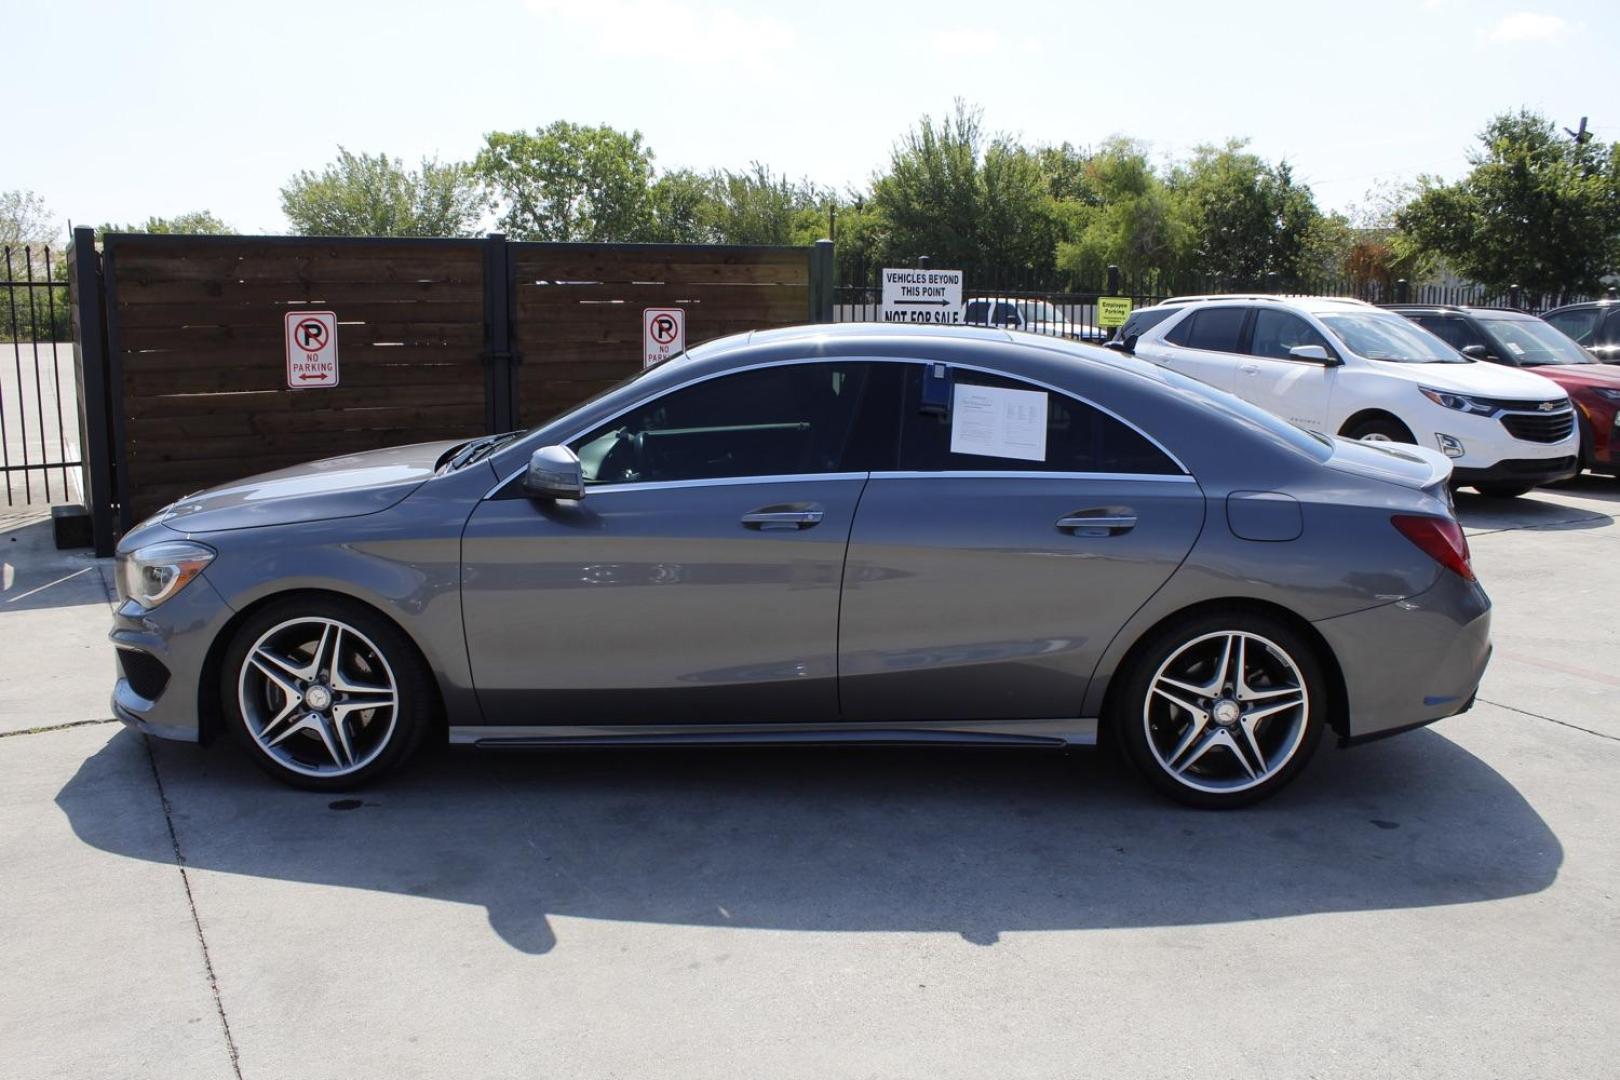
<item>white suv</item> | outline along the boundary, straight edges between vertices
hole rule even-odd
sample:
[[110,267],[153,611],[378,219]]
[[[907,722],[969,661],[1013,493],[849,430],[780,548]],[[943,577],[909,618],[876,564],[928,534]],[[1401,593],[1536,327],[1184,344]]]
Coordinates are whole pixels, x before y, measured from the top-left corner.
[[1487,495],[1511,498],[1537,485],[1574,475],[1579,465],[1579,435],[1573,408],[1566,393],[1535,374],[1469,359],[1398,314],[1355,300],[1250,296],[1176,297],[1163,305],[1180,309],[1141,334],[1134,344],[1135,355],[1233,393],[1305,429],[1357,439],[1422,444],[1454,459],[1453,484],[1472,486]]

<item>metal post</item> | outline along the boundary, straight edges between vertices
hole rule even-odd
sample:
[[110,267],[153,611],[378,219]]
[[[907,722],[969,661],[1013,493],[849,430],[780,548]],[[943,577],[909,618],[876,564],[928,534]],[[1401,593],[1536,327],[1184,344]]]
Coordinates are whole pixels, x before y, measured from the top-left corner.
[[931,259],[928,255],[923,255],[918,257],[917,262],[917,269],[927,270],[930,267]]
[[113,555],[115,540],[113,516],[113,469],[108,401],[107,348],[104,315],[104,282],[91,228],[74,229],[71,251],[70,300],[73,310],[75,385],[78,405],[83,494],[90,511],[94,551],[99,558]]
[[1116,296],[1120,294],[1121,274],[1120,268],[1116,265],[1111,264],[1106,267],[1107,291],[1109,295]]
[[1280,276],[1276,271],[1266,273],[1265,278],[1266,285],[1264,290],[1269,294],[1277,294],[1279,291],[1279,282]]
[[519,424],[516,385],[516,360],[511,349],[511,288],[507,243],[503,234],[493,233],[486,237],[484,251],[485,348],[484,355],[486,398],[486,429],[490,434],[514,430]]
[[809,318],[812,323],[830,323],[835,321],[835,278],[836,270],[834,241],[829,238],[816,241],[810,256],[810,305]]
[[1509,306],[1513,308],[1519,308],[1521,305],[1521,286],[1517,284],[1511,284],[1509,287]]

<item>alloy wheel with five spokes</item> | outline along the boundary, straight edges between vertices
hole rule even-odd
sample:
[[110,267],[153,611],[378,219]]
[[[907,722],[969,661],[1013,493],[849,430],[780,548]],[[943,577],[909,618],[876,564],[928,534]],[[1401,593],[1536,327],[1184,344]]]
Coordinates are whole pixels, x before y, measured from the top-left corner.
[[400,687],[393,666],[372,638],[345,620],[322,615],[308,615],[281,621],[260,633],[246,651],[238,667],[236,697],[245,730],[260,752],[275,765],[301,777],[335,781],[355,775],[374,763],[391,745],[400,717]]

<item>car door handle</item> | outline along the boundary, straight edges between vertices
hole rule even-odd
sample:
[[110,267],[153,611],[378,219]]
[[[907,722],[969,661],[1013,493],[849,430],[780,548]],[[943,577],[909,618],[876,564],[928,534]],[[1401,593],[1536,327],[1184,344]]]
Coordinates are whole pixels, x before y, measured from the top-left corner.
[[745,527],[760,530],[789,529],[798,530],[812,527],[823,520],[824,512],[821,506],[800,504],[796,506],[766,507],[744,514],[740,520]]
[[1240,369],[1243,373],[1253,375],[1259,373],[1259,366],[1251,363],[1240,364]]
[[1137,516],[1127,507],[1106,507],[1078,511],[1058,519],[1055,524],[1060,531],[1066,531],[1083,536],[1114,536],[1130,531],[1137,523]]

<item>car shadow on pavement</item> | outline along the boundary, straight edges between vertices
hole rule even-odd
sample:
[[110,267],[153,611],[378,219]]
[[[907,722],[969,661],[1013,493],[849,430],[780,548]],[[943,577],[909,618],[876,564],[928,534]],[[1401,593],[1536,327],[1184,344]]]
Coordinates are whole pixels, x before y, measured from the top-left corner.
[[[1492,498],[1461,491],[1455,494],[1455,514],[1466,531],[1472,533],[1524,528],[1579,530],[1604,528],[1614,524],[1615,519],[1608,514],[1592,509],[1536,499],[1536,493],[1511,499]],[[1581,498],[1590,498],[1582,493]]]
[[[947,931],[988,947],[1004,932],[1206,924],[1312,914],[1470,903],[1534,893],[1553,883],[1563,858],[1561,844],[1533,808],[1496,771],[1437,732],[1423,731],[1342,753],[1325,746],[1308,772],[1278,797],[1245,811],[1214,813],[1182,809],[1149,793],[1112,755],[951,750],[563,751],[537,755],[439,749],[386,783],[346,797],[293,791],[264,778],[234,746],[151,744],[186,865],[206,871],[403,894],[483,906],[494,930],[509,946],[536,955],[556,947],[552,916],[689,925],[828,931]],[[79,838],[98,849],[144,858],[97,792],[109,784],[151,781],[143,737],[122,730],[84,764],[56,798]]]

